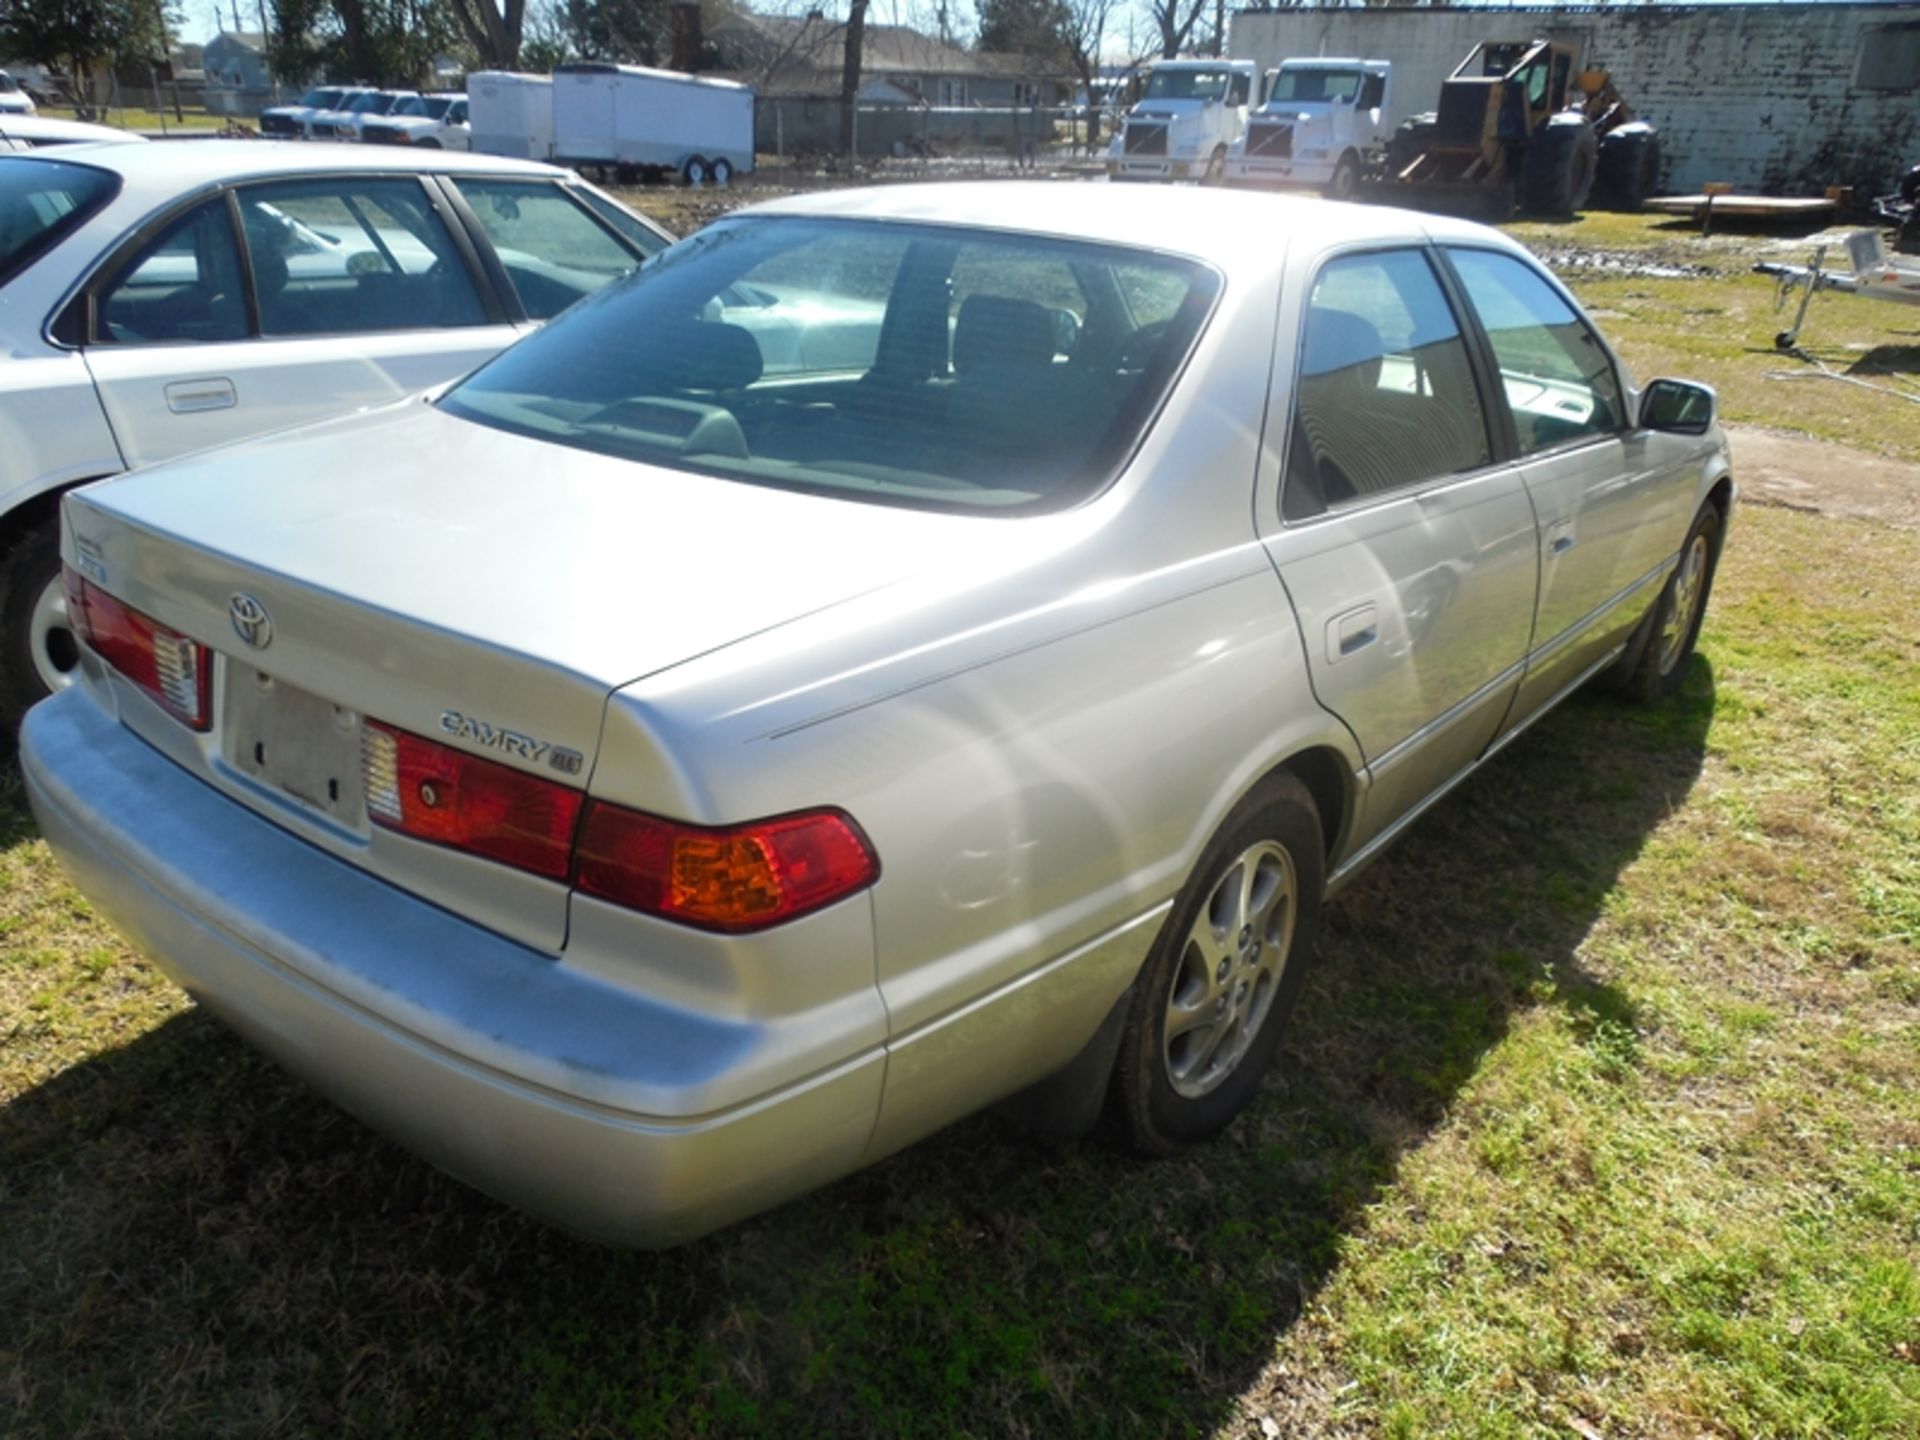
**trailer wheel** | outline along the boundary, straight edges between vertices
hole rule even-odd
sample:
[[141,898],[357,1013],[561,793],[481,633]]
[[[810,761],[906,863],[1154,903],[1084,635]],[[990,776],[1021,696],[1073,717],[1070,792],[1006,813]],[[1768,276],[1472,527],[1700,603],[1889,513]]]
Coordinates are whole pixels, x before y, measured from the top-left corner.
[[734,169],[730,162],[722,157],[713,160],[709,168],[709,172],[712,183],[719,186],[724,186],[730,183],[734,173]]
[[1552,116],[1528,144],[1522,179],[1523,206],[1529,213],[1562,217],[1572,217],[1587,202],[1596,174],[1598,146],[1593,126],[1581,114],[1560,114]]
[[1599,146],[1596,187],[1605,202],[1613,209],[1630,212],[1638,211],[1657,186],[1661,159],[1659,134],[1646,122],[1632,122],[1617,128],[1602,139]]
[[690,157],[684,162],[681,172],[683,182],[689,186],[698,186],[705,183],[708,176],[708,165],[704,157],[696,154]]
[[1322,193],[1325,198],[1337,201],[1350,201],[1358,190],[1359,168],[1355,155],[1350,151],[1341,157]]

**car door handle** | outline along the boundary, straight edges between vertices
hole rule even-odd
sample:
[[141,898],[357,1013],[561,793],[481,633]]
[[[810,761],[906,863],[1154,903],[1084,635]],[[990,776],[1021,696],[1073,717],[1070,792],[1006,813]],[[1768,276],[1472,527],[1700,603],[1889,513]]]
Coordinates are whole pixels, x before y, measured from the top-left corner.
[[237,391],[232,381],[223,377],[170,382],[165,387],[165,396],[169,410],[177,414],[189,414],[236,407],[237,403]]
[[1338,663],[1374,643],[1379,634],[1376,607],[1370,603],[1335,617],[1328,622],[1326,639],[1328,663]]
[[1574,523],[1571,519],[1563,519],[1553,523],[1547,530],[1548,553],[1555,556],[1563,554],[1574,548],[1576,542]]

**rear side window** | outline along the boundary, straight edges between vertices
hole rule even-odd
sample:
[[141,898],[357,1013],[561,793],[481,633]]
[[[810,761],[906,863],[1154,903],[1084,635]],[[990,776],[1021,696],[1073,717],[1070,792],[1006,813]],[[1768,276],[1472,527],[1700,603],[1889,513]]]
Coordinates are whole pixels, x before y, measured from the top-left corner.
[[1330,507],[1487,465],[1492,457],[1486,420],[1460,328],[1425,255],[1409,250],[1349,256],[1329,263],[1314,281],[1303,331],[1298,390],[1283,499],[1285,518],[1302,519]]
[[647,251],[636,252],[585,211],[558,183],[454,178],[454,183],[491,241],[530,318],[545,320],[635,268]]
[[1516,425],[1519,450],[1525,455],[1619,430],[1623,417],[1622,397],[1611,360],[1599,340],[1574,309],[1543,277],[1515,258],[1487,251],[1456,249],[1447,253],[1486,332],[1502,374],[1503,388]]
[[227,341],[247,338],[248,326],[238,251],[224,197],[205,202],[175,221],[148,243],[100,296],[96,340],[121,344]]
[[474,281],[449,232],[418,181],[409,178],[303,181],[245,187],[239,195],[264,335],[303,335],[465,327],[489,321]]
[[112,199],[119,192],[120,178],[111,172],[59,161],[0,155],[0,285],[11,279]]

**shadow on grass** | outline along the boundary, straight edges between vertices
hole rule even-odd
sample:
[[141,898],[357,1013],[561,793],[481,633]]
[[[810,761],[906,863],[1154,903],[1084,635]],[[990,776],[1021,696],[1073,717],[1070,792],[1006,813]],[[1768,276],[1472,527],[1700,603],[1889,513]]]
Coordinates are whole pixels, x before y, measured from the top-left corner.
[[1454,794],[1330,909],[1318,968],[1263,1099],[1220,1141],[1168,1162],[1144,1163],[1091,1144],[1051,1146],[987,1117],[967,1122],[877,1167],[725,1234],[664,1255],[606,1253],[541,1227],[437,1174],[290,1081],[196,1011],[66,1072],[0,1111],[0,1392],[33,1431],[393,1432],[509,1435],[733,1433],[779,1426],[811,1433],[1201,1433],[1226,1420],[1303,1308],[1336,1271],[1342,1241],[1525,1006],[1555,1004],[1597,1045],[1632,1031],[1631,998],[1583,973],[1575,955],[1620,875],[1697,778],[1715,705],[1712,669],[1699,658],[1680,699],[1654,710],[1577,697]]

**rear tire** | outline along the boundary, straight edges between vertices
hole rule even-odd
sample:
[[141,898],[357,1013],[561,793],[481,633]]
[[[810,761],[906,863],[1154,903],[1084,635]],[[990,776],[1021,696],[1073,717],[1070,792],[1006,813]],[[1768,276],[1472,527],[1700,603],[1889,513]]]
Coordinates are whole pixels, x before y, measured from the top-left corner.
[[709,169],[710,179],[715,185],[724,186],[729,184],[734,174],[734,169],[731,163],[724,158],[717,158],[711,162]]
[[1657,130],[1644,122],[1631,122],[1615,129],[1599,142],[1595,190],[1610,209],[1636,213],[1657,188],[1661,159],[1661,148]]
[[1633,701],[1649,705],[1664,700],[1679,690],[1695,649],[1718,562],[1722,532],[1721,512],[1709,501],[1696,515],[1680,554],[1680,560],[1644,623],[1645,632],[1636,635],[1621,663],[1627,667],[1611,676],[1612,688]]
[[1325,877],[1324,837],[1313,799],[1299,779],[1285,773],[1264,782],[1234,810],[1207,846],[1155,942],[1135,987],[1110,1086],[1109,1104],[1134,1149],[1163,1155],[1218,1134],[1254,1099],[1298,999],[1315,942]]
[[1531,214],[1568,218],[1578,213],[1591,193],[1597,169],[1598,145],[1592,125],[1581,115],[1562,114],[1551,117],[1528,144],[1522,178],[1523,206]]
[[29,708],[56,690],[65,688],[76,679],[79,656],[78,640],[67,621],[57,519],[51,519],[19,536],[0,562],[0,708],[0,723],[9,737]]

